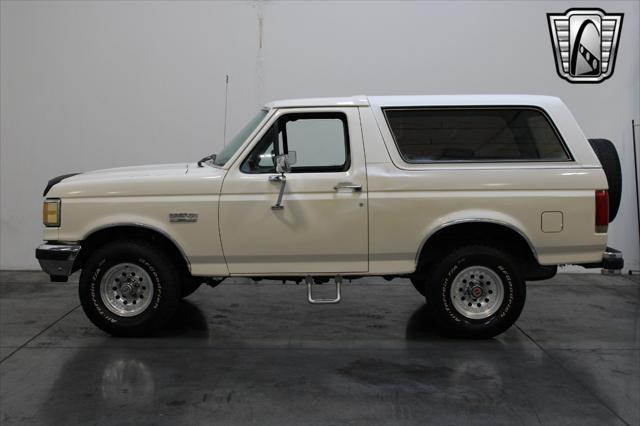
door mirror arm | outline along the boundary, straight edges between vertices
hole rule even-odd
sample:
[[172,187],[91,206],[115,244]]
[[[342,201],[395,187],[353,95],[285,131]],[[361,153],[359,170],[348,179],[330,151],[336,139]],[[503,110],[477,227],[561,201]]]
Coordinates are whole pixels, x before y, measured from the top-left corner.
[[276,204],[271,206],[271,210],[281,210],[285,208],[282,204],[282,200],[286,184],[286,177],[283,172],[281,175],[273,175],[269,177],[269,182],[280,182],[280,188]]
[[269,182],[280,182],[280,188],[277,200],[275,205],[271,206],[271,210],[281,210],[285,208],[282,204],[282,200],[284,192],[286,185],[286,178],[285,173],[289,173],[291,171],[291,167],[289,163],[289,159],[287,154],[283,154],[275,157],[276,167],[276,171],[280,175],[273,175],[269,176]]

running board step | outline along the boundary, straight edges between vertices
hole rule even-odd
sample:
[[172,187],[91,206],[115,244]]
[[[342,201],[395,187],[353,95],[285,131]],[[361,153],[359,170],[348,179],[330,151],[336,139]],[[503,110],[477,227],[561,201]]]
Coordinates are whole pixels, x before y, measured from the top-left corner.
[[305,276],[305,281],[307,285],[307,296],[309,304],[336,304],[340,302],[341,298],[341,290],[342,278],[340,275],[336,275],[334,278],[336,289],[336,294],[335,298],[331,299],[314,299],[313,294],[313,288],[312,288],[315,283],[313,277],[309,276]]

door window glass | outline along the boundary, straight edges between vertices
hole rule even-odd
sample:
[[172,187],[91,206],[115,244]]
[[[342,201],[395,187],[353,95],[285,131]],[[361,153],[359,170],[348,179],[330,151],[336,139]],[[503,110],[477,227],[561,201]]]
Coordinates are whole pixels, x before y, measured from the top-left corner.
[[245,160],[241,167],[241,171],[248,173],[275,173],[275,156],[283,154],[289,154],[292,173],[311,172],[336,172],[348,170],[350,164],[349,153],[349,144],[346,115],[342,113],[299,113],[283,115],[267,132]]

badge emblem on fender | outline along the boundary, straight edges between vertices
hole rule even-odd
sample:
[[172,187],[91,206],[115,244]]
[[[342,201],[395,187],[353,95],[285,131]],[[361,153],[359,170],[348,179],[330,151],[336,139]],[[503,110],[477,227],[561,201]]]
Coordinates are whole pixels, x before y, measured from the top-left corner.
[[600,9],[587,9],[577,8],[568,10],[563,14],[547,14],[549,28],[557,71],[560,77],[572,83],[600,83],[613,75],[623,18],[623,14],[608,14]]
[[194,213],[169,213],[169,222],[176,223],[193,223],[198,221],[198,214]]

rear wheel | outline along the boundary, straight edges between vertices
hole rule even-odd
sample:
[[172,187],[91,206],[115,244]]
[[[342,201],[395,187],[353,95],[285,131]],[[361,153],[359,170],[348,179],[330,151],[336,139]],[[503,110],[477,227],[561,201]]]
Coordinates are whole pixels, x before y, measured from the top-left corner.
[[79,285],[79,295],[84,312],[95,325],[109,334],[123,336],[140,336],[145,335],[160,327],[170,320],[175,312],[180,299],[180,276],[170,259],[156,248],[142,243],[122,241],[109,244],[99,248],[88,258],[81,273]]
[[498,335],[510,327],[518,318],[523,308],[526,296],[526,286],[517,266],[510,256],[493,247],[478,245],[469,245],[454,250],[439,261],[435,262],[429,273],[429,284],[425,286],[431,313],[442,330],[449,334],[471,338],[488,338]]

